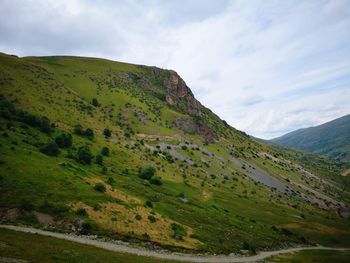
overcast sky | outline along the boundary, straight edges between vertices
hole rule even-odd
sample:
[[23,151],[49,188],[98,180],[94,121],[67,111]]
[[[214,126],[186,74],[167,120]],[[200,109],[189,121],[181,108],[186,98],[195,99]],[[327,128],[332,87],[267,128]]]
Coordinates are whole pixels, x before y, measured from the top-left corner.
[[255,136],[263,138],[272,138],[296,129],[319,124],[350,113],[350,0],[267,1],[185,0],[114,1],[102,0],[38,0],[34,1],[0,0],[0,51],[21,56],[34,55],[71,55],[103,57],[115,60],[161,67],[177,70],[200,101],[233,126]]

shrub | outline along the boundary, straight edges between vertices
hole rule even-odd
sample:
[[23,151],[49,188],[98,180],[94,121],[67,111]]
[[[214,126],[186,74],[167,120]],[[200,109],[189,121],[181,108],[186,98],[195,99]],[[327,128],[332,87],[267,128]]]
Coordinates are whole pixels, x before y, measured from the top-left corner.
[[101,154],[104,156],[109,156],[109,154],[110,152],[108,147],[103,147],[101,151]]
[[94,137],[94,133],[92,129],[91,128],[87,128],[85,131],[80,124],[77,124],[74,128],[74,133],[78,135],[85,136],[89,138],[91,141]]
[[94,133],[92,129],[91,128],[87,128],[85,131],[85,136],[89,138],[91,141],[94,137]]
[[136,214],[135,219],[139,221],[140,220],[142,219],[142,216],[138,214]]
[[49,142],[45,145],[40,148],[40,151],[45,154],[51,156],[57,156],[59,153],[59,148],[57,144],[55,142],[51,141],[52,142]]
[[92,229],[92,225],[89,223],[84,222],[82,225],[81,234],[86,235],[90,233]]
[[74,129],[74,133],[78,135],[84,135],[84,131],[81,125],[80,124],[76,124],[78,125],[75,125]]
[[96,107],[98,107],[100,105],[97,99],[95,98],[93,98],[91,102],[92,105]]
[[246,241],[244,241],[242,247],[243,250],[248,250],[255,254],[256,252],[255,246],[250,243]]
[[106,188],[104,184],[100,183],[96,183],[94,187],[94,191],[95,190],[99,192],[103,192],[102,193],[106,191]]
[[149,214],[148,219],[151,223],[155,223],[157,219],[156,218],[155,216],[151,215],[150,216]]
[[55,138],[55,140],[56,144],[61,148],[65,148],[73,146],[72,145],[72,135],[68,133],[66,134],[67,133],[63,133],[59,135]]
[[76,214],[80,216],[86,216],[87,214],[86,210],[84,208],[80,208],[76,210]]
[[107,137],[111,137],[111,131],[107,128],[106,127],[103,131],[104,136],[107,138]]
[[183,237],[187,235],[186,231],[182,226],[175,223],[173,223],[171,224],[171,228],[173,231],[173,235],[172,233],[173,238],[175,238],[177,240],[183,240]]
[[161,178],[157,176],[152,176],[154,177],[151,177],[149,181],[151,184],[158,185],[162,185],[162,183]]
[[91,152],[89,147],[87,146],[83,146],[78,149],[78,161],[83,164],[90,164],[93,157],[92,153]]
[[150,208],[153,208],[153,203],[150,201],[148,199],[145,203],[146,206]]
[[109,185],[113,185],[115,182],[115,180],[111,177],[109,177],[107,181],[107,182]]
[[148,166],[144,166],[140,169],[139,173],[139,177],[143,179],[150,180],[153,175],[154,177],[156,170],[153,166],[147,165]]
[[103,156],[99,154],[95,157],[95,159],[96,163],[100,165],[103,165]]
[[46,133],[50,133],[52,129],[49,119],[46,117],[42,117],[40,121],[39,128],[40,126],[41,131],[45,132]]
[[280,230],[282,234],[286,235],[287,236],[292,236],[293,234],[294,233],[289,230],[285,228],[281,228]]

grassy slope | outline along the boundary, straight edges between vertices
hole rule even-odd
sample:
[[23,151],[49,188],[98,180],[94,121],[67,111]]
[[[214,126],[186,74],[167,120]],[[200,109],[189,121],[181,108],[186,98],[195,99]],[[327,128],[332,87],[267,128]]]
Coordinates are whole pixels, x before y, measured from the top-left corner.
[[297,130],[279,137],[272,140],[272,142],[280,144],[285,146],[317,153],[328,155],[334,158],[350,161],[350,144],[349,146],[350,137],[349,133],[350,127],[350,115],[347,115],[331,121],[318,126]]
[[0,257],[11,258],[43,263],[56,262],[113,262],[134,263],[138,262],[147,263],[159,262],[170,263],[176,261],[171,261],[131,255],[117,252],[113,252],[87,245],[80,244],[64,240],[25,233],[15,232],[10,230],[0,229]]
[[265,260],[267,262],[279,262],[302,263],[326,263],[331,262],[344,263],[349,262],[350,256],[350,251],[341,251],[319,250],[306,250],[301,252],[285,254],[280,255],[271,257]]
[[[163,83],[152,76],[150,68],[98,59],[69,57],[33,57],[21,59],[1,54],[0,59],[1,94],[14,103],[17,108],[47,117],[58,126],[50,136],[16,121],[11,123],[12,127],[8,129],[8,120],[1,119],[1,158],[0,171],[2,176],[0,206],[6,208],[21,207],[24,201],[32,204],[34,210],[44,212],[62,220],[61,227],[80,218],[92,224],[93,232],[136,240],[150,240],[165,246],[224,253],[238,251],[245,242],[258,249],[278,247],[301,242],[301,236],[312,242],[316,242],[326,245],[350,246],[349,221],[341,218],[332,210],[324,211],[292,197],[279,194],[262,185],[246,179],[244,170],[230,161],[232,151],[242,159],[255,164],[278,177],[287,177],[305,183],[298,171],[280,166],[272,160],[260,157],[263,152],[278,153],[273,148],[254,142],[235,130],[224,127],[209,111],[206,118],[215,125],[222,135],[218,143],[206,145],[204,139],[194,134],[187,134],[170,126],[175,117],[189,117],[184,113],[168,106],[153,93],[164,94]],[[36,145],[47,142],[63,131],[72,133],[75,124],[94,129],[95,137],[92,141],[74,134],[72,150],[64,150],[56,157],[50,157],[41,153]],[[187,142],[191,145],[197,145],[214,153],[213,157],[207,156],[193,146],[179,152],[196,162],[197,168],[178,160],[170,164],[160,154],[155,155],[140,143],[140,138],[132,133],[143,133],[145,144],[154,146],[162,142],[175,144]],[[83,165],[65,157],[69,151],[75,152],[81,145],[89,145],[96,156],[104,145],[111,149],[111,155],[103,159],[108,171],[105,176],[97,164]],[[152,185],[137,177],[138,168],[145,164],[151,164],[157,168],[157,175],[162,176],[163,186]],[[173,222],[182,225],[187,233],[183,240],[173,239],[171,226]],[[143,76],[151,82],[151,90],[142,90],[138,81]],[[96,182],[103,182],[107,187],[107,193],[96,192],[93,187]],[[32,216],[25,215],[18,219],[25,223],[38,224]],[[106,140],[101,133],[106,126],[112,130],[112,137]],[[74,212],[78,207],[87,209],[89,215],[78,215]],[[101,107],[90,106],[91,98],[98,98]],[[294,234],[289,235],[273,227],[290,229]],[[190,203],[183,203],[178,196],[183,193]],[[153,209],[144,206],[146,200],[153,201]],[[155,223],[150,222],[147,217],[152,214],[158,219]],[[109,187],[107,181],[110,176],[116,182]],[[211,163],[207,168],[202,162],[203,157]],[[346,203],[349,198],[348,193],[340,196]],[[216,176],[212,180],[202,169]],[[135,112],[142,112],[145,123],[140,118]],[[143,218],[139,221],[134,218],[138,213]],[[131,79],[125,81],[125,73]],[[130,133],[131,137],[125,137],[124,133]],[[165,70],[162,77],[168,76]]]

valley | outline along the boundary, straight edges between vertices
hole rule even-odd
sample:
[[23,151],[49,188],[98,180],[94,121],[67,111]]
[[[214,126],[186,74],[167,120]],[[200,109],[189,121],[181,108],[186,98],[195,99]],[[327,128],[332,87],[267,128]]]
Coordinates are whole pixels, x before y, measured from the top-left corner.
[[195,99],[189,87],[175,71],[93,58],[60,56],[44,57],[18,57],[0,53],[0,117],[0,224],[44,228],[53,232],[92,235],[125,242],[146,249],[198,254],[237,254],[247,256],[261,252],[304,246],[350,247],[349,215],[350,178],[341,174],[347,163],[338,164],[333,160],[264,143],[232,127]]

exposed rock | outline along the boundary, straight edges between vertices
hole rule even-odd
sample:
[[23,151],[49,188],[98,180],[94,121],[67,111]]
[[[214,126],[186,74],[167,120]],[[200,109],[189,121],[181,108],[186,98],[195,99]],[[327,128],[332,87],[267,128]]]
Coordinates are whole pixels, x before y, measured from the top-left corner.
[[337,210],[338,214],[343,217],[345,218],[349,218],[350,216],[350,209],[346,207],[339,207]]
[[151,71],[153,75],[157,78],[160,78],[162,70],[162,69],[156,67],[152,67]]
[[199,134],[210,142],[216,141],[217,137],[211,128],[208,127],[204,125],[194,122],[192,119],[188,118],[178,118],[173,122],[173,126],[187,133],[195,134]]
[[181,77],[174,71],[169,71],[169,77],[166,79],[164,84],[166,88],[167,93],[166,97],[166,101],[170,106],[175,106],[183,112],[198,116],[202,115],[202,111],[203,107],[194,97],[192,92]]
[[40,224],[44,226],[49,226],[54,224],[54,220],[52,216],[48,214],[43,213],[34,211],[33,213],[36,217]]
[[138,81],[138,84],[144,89],[150,89],[151,85],[149,81],[146,77],[142,76]]
[[133,80],[131,76],[127,73],[123,73],[125,72],[121,73],[118,74],[119,78],[126,82],[132,82]]

